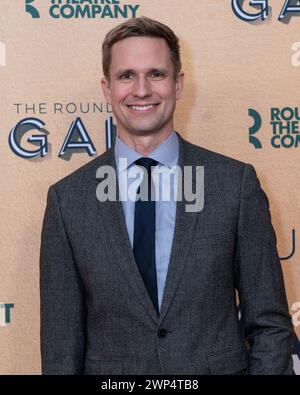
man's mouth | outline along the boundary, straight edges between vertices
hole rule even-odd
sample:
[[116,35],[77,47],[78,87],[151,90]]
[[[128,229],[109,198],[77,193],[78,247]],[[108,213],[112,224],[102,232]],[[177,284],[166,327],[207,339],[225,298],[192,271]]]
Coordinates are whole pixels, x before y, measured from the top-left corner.
[[155,104],[141,105],[127,105],[127,107],[136,111],[140,111],[142,112],[149,111],[159,105],[159,103]]

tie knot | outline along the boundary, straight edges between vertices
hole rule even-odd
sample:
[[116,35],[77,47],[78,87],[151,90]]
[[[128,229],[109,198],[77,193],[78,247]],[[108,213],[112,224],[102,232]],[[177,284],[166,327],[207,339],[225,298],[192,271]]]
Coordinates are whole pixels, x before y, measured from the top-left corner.
[[145,168],[146,168],[147,172],[148,174],[150,169],[151,171],[151,167],[157,166],[158,162],[158,161],[155,160],[150,158],[141,158],[135,161],[135,163],[136,165],[141,166]]

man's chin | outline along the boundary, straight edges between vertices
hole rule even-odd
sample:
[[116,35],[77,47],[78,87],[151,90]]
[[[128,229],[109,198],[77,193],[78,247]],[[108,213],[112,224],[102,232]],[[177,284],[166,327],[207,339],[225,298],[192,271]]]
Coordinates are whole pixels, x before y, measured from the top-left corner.
[[134,125],[136,126],[127,129],[127,132],[132,135],[141,136],[153,135],[159,133],[160,127],[161,126],[152,126]]

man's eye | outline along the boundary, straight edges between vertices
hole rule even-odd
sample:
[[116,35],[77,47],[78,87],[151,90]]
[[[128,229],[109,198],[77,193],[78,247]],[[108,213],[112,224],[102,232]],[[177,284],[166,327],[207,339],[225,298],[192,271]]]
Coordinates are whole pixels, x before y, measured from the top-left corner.
[[158,79],[163,79],[165,75],[164,74],[164,73],[157,71],[155,71],[151,73],[150,76],[151,78]]
[[123,74],[119,77],[121,81],[122,80],[128,80],[133,78],[133,74],[131,73],[125,73]]

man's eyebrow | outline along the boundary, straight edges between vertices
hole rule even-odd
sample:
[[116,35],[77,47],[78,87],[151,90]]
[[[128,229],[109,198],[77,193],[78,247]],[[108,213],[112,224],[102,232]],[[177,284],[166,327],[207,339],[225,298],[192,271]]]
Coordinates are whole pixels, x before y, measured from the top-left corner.
[[134,74],[135,72],[134,70],[130,69],[120,69],[122,70],[118,70],[115,74],[115,77],[117,77],[127,73],[130,73]]
[[[147,70],[146,74],[151,74],[149,73],[157,72],[165,74],[168,74],[168,70],[166,68],[162,67],[155,67],[148,70]],[[124,74],[130,73],[131,74],[137,74],[135,73],[137,72],[132,69],[120,69],[122,70],[118,70],[114,75],[116,77],[118,77]]]
[[156,67],[158,68],[152,68],[147,72],[149,73],[158,72],[164,74],[168,74],[168,70],[163,67],[159,68],[161,67]]

